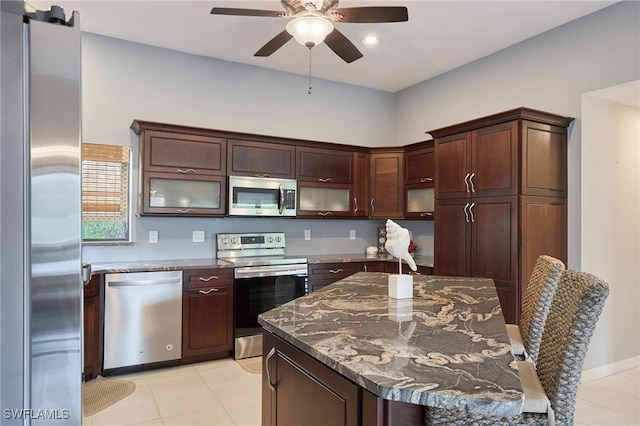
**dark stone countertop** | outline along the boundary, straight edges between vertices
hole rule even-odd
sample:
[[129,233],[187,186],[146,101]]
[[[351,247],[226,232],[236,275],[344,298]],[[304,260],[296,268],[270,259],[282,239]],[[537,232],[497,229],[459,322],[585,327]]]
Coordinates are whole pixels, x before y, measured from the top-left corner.
[[397,300],[388,297],[388,274],[361,272],[259,315],[259,323],[267,330],[378,396],[390,400],[504,416],[522,412],[524,396],[517,368],[512,354],[500,305],[493,281],[489,279],[414,275],[414,298]]
[[[221,259],[214,258],[210,259],[204,259],[154,260],[111,262],[91,262],[92,274],[111,273],[142,272],[200,269],[232,268],[234,265]],[[396,262],[398,260],[389,255],[383,256],[367,257],[363,254],[337,254],[335,255],[314,255],[300,256],[308,258],[308,264],[327,263],[352,262],[379,261],[391,261]],[[433,267],[433,257],[421,256],[415,256],[416,265]]]
[[107,262],[103,263],[99,262],[91,263],[92,274],[111,273],[148,272],[181,270],[204,269],[233,268],[232,264],[223,260],[222,259],[193,259],[171,260],[151,260],[123,262]]

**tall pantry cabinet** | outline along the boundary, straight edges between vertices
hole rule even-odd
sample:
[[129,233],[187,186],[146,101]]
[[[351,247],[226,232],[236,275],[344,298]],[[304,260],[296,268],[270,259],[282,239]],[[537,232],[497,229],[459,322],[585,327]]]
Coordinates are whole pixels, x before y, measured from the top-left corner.
[[508,323],[518,323],[523,299],[531,272],[538,256],[546,254],[567,262],[567,130],[573,119],[526,108],[520,108],[430,131],[435,141],[436,164],[434,274],[493,278],[495,283],[505,319]]

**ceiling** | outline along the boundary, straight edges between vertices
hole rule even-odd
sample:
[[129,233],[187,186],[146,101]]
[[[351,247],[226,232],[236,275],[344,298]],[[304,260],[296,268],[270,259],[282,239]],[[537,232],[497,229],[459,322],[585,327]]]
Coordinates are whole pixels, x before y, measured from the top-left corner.
[[[358,47],[365,56],[350,64],[345,63],[324,44],[311,49],[311,78],[321,78],[391,92],[395,92],[458,67],[613,4],[618,1],[524,1],[493,1],[341,0],[338,7],[383,6],[408,6],[409,22],[371,24],[337,23],[336,27]],[[80,11],[82,31],[224,60],[307,76],[310,68],[308,49],[292,40],[269,57],[253,57],[255,52],[283,29],[288,21],[282,18],[210,15],[211,7],[226,7],[283,10],[279,0],[183,1],[150,0],[138,1],[59,0],[27,0],[34,8],[47,10],[52,3],[63,7],[68,15],[71,10]],[[376,33],[382,42],[375,46],[365,46],[359,41],[368,33]]]

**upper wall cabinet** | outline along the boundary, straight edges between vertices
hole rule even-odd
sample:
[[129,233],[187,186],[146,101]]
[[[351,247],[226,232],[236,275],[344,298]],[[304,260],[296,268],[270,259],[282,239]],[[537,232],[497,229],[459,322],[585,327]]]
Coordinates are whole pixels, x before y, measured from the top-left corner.
[[142,215],[187,216],[223,216],[225,211],[224,201],[226,190],[225,178],[226,160],[226,140],[194,131],[170,131],[163,129],[163,125],[138,121],[134,121],[132,127],[139,136],[139,159],[140,163],[139,196],[138,214]]
[[335,217],[349,217],[353,216],[352,200],[354,199],[353,191],[354,153],[349,151],[300,146],[296,148],[296,159],[298,186],[298,215],[302,216],[326,218]]
[[405,147],[405,186],[404,217],[432,220],[434,216],[435,180],[435,164],[434,141],[432,140]]
[[227,174],[232,175],[253,176],[257,177],[294,178],[296,173],[295,166],[295,146],[275,143],[268,143],[228,139],[228,147]]
[[296,147],[297,168],[297,172],[296,176],[298,180],[314,182],[329,183],[346,183],[351,184],[353,181],[353,152],[319,148],[303,147]]
[[403,214],[404,187],[403,183],[404,177],[404,171],[403,148],[392,148],[386,149],[382,148],[380,149],[374,149],[370,155],[370,181],[369,185],[370,195],[370,212],[368,216],[378,218],[402,218]]

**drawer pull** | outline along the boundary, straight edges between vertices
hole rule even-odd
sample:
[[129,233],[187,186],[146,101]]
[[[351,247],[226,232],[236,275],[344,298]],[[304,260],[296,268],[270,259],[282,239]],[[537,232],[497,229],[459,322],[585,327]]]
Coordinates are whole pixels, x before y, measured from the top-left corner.
[[200,282],[201,281],[208,282],[215,279],[219,279],[219,277],[217,276],[211,276],[207,278],[201,277],[199,277]]
[[217,292],[220,290],[217,288],[211,288],[207,289],[203,289],[199,290],[199,293],[206,295],[210,294],[212,292]]
[[190,169],[181,170],[183,169],[177,169],[178,173],[186,174],[191,173],[195,174],[196,173],[194,169],[188,168]]
[[334,270],[330,269],[329,272],[333,274],[336,274],[344,271],[342,270],[344,269],[340,268],[336,270]]

